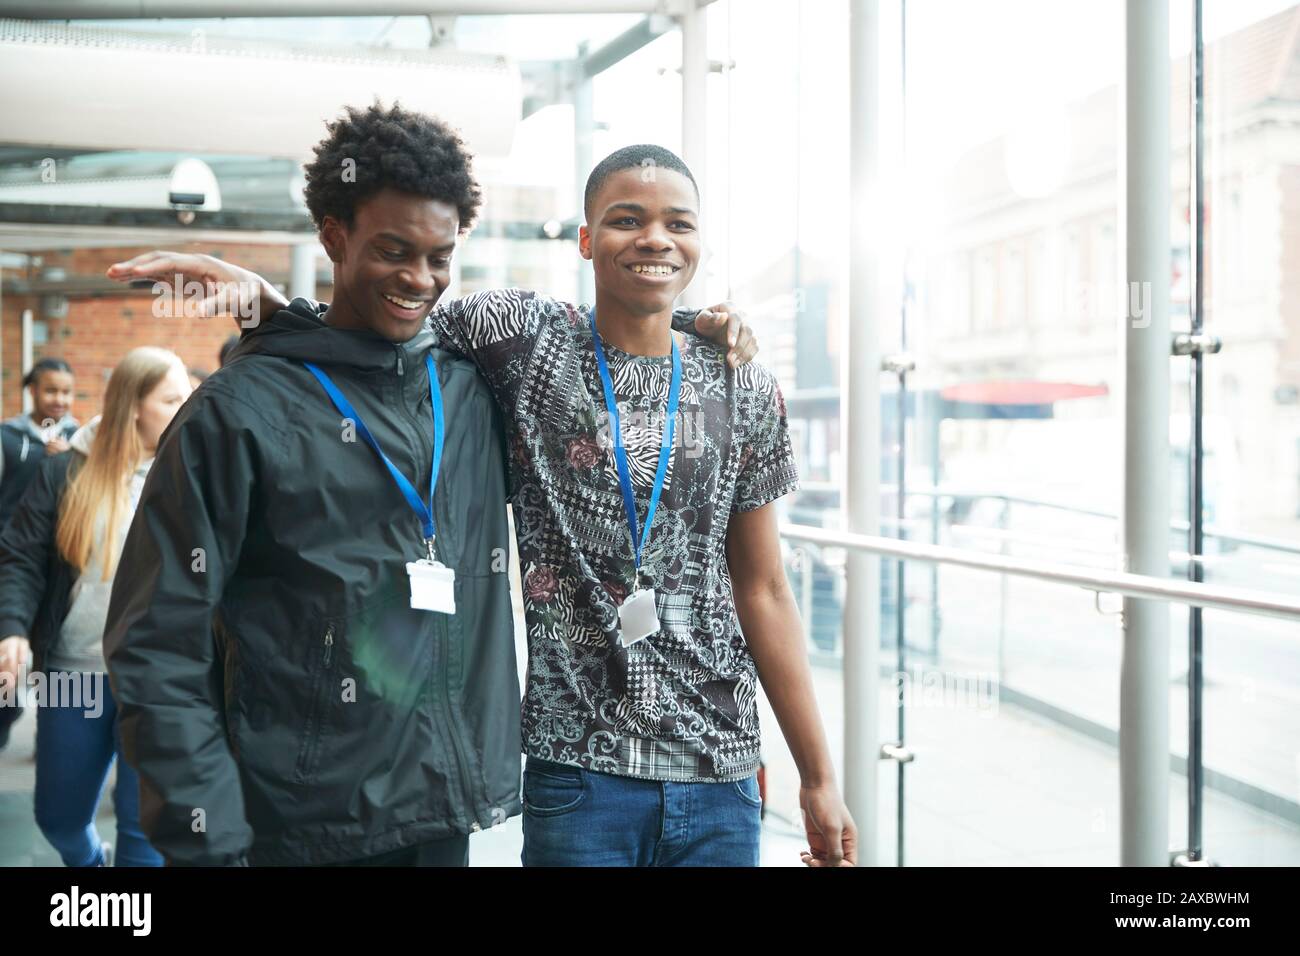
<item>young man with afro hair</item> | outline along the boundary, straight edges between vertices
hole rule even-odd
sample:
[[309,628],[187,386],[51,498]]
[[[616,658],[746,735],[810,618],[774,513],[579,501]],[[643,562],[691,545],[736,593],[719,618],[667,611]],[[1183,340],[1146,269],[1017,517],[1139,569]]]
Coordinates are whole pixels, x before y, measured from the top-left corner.
[[[451,256],[477,215],[481,198],[467,149],[455,131],[433,117],[375,105],[332,122],[307,172],[306,201],[334,270],[333,302],[283,301],[263,282],[260,305],[284,305],[249,331],[229,358],[182,409],[162,442],[121,559],[104,641],[128,760],[141,771],[141,824],[170,864],[366,864],[466,865],[468,836],[521,811],[519,698],[507,570],[506,439],[495,393],[465,339],[469,319],[462,302],[431,312],[450,282]],[[210,257],[152,252],[109,270],[117,279],[176,277],[218,284],[259,278]],[[737,333],[724,314],[700,323],[718,339]],[[695,312],[678,314],[678,325],[694,330]]]

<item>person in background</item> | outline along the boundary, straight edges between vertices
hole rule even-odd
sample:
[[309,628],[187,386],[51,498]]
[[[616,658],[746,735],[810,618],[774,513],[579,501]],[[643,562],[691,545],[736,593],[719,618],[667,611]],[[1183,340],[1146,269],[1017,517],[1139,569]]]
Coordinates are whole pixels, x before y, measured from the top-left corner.
[[5,420],[0,427],[0,443],[3,453],[0,457],[0,530],[4,527],[41,461],[47,455],[68,450],[68,441],[80,425],[70,414],[74,388],[73,372],[67,362],[58,358],[45,358],[37,361],[22,381],[32,397],[32,411]]
[[[0,425],[0,532],[4,528],[17,503],[46,455],[68,450],[68,442],[79,424],[70,414],[74,385],[72,370],[67,362],[58,358],[44,358],[37,362],[24,378],[23,385],[29,389],[32,401],[32,412],[17,415]],[[7,746],[12,728],[24,711],[16,703],[0,708],[0,751]]]
[[211,373],[204,369],[196,367],[190,367],[187,372],[192,391],[196,389],[209,377]]
[[[101,866],[109,864],[111,848],[99,841],[94,824],[99,799],[112,764],[122,751],[116,724],[117,709],[107,677],[103,648],[103,635],[114,576],[128,528],[162,434],[191,392],[185,365],[170,351],[145,346],[131,351],[116,367],[107,386],[103,414],[72,436],[70,451],[44,459],[0,540],[0,686],[7,700],[23,679],[20,663],[34,650],[34,687],[38,677],[46,695],[37,702],[36,821],[67,866]],[[139,778],[125,760],[119,759],[114,797],[117,825],[116,865],[160,866],[164,860],[149,844],[139,825]]]

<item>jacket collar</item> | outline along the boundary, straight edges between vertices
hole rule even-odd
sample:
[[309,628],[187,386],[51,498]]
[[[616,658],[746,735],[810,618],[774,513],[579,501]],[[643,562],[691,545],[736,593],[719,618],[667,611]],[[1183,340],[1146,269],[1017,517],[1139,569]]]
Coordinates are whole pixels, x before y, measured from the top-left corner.
[[328,305],[303,298],[296,298],[285,308],[280,310],[246,335],[232,352],[229,360],[253,353],[277,356],[303,362],[349,368],[359,373],[380,373],[401,374],[423,361],[425,355],[434,344],[435,337],[429,324],[404,344],[391,342],[369,331],[332,328],[321,320]]

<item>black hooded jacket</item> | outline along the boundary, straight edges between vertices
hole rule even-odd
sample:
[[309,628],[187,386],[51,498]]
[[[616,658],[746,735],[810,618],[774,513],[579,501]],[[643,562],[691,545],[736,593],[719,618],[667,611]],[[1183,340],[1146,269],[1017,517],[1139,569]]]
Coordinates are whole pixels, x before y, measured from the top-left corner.
[[[509,553],[503,431],[491,395],[472,364],[433,349],[429,330],[402,344],[322,324],[317,305],[299,298],[242,340],[230,363],[202,384],[165,433],[129,533],[113,591],[104,643],[127,759],[141,774],[141,822],[150,841],[172,864],[309,864],[355,859],[493,826],[520,811],[519,692],[507,568]],[[438,556],[456,575],[454,616],[412,609],[405,564],[424,555],[420,524],[377,456],[336,409],[302,362],[319,364],[351,402],[389,457],[417,489],[428,489],[434,439],[425,355],[434,355],[444,402],[447,435],[435,498]]]

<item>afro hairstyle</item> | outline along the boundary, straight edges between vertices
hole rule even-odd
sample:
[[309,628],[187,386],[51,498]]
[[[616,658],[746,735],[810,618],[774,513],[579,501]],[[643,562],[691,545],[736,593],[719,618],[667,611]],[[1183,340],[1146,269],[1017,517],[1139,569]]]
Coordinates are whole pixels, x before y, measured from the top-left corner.
[[457,132],[445,122],[429,115],[403,110],[397,103],[386,109],[378,102],[367,108],[345,107],[345,115],[326,125],[330,134],[315,147],[315,159],[305,166],[306,187],[304,193],[308,209],[318,231],[328,215],[352,228],[357,205],[386,188],[448,203],[458,210],[460,233],[467,233],[475,221],[482,200],[481,189],[472,172],[472,155]]

